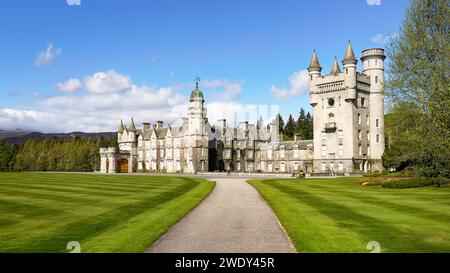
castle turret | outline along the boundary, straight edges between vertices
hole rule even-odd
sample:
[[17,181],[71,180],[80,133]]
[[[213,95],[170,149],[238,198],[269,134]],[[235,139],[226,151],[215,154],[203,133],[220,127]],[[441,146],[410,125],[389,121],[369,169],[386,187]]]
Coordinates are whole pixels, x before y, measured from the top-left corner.
[[317,101],[315,101],[315,97],[310,94],[312,94],[318,91],[317,90],[316,79],[321,76],[322,67],[321,67],[315,50],[314,49],[313,54],[310,63],[308,67],[309,82],[310,96],[310,104],[313,106],[317,105]]
[[346,99],[349,100],[355,100],[357,96],[356,93],[356,67],[357,61],[354,54],[351,44],[351,42],[349,41],[344,58],[343,57],[342,63],[344,67],[344,71],[345,77],[344,84],[347,90],[347,95]]
[[370,117],[369,124],[370,136],[370,157],[378,162],[373,165],[373,169],[382,170],[381,161],[381,156],[383,155],[385,146],[384,131],[384,59],[385,61],[384,49],[377,48],[363,50],[361,59],[363,66],[363,73],[370,77],[370,93],[369,97]]
[[341,71],[339,65],[337,61],[337,59],[335,56],[334,62],[332,66],[332,68],[330,74],[336,76],[341,73]]
[[189,148],[187,159],[187,164],[185,171],[189,173],[195,173],[198,171],[208,171],[208,135],[205,130],[207,121],[206,116],[207,112],[204,106],[204,99],[203,92],[199,88],[199,80],[197,77],[196,82],[196,88],[191,93],[188,112],[188,132],[189,138],[188,142]]
[[118,128],[118,133],[121,134],[123,133],[124,129],[123,119],[122,121],[121,119],[120,124]]
[[206,110],[204,107],[204,96],[198,85],[199,83],[197,80],[196,84],[196,88],[191,92],[189,105],[188,116],[189,122],[188,131],[190,135],[202,135],[204,127],[206,116]]
[[131,132],[136,132],[136,129],[133,118],[131,120],[131,124],[129,128],[127,129]]

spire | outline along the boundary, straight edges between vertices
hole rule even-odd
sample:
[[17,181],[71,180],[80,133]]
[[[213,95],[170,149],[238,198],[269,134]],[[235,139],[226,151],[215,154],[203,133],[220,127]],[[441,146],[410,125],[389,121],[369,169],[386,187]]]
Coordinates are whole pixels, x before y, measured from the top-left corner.
[[129,130],[129,131],[134,132],[136,131],[136,129],[133,118],[131,120],[131,124]]
[[308,67],[308,69],[309,73],[310,71],[317,70],[321,71],[322,67],[320,66],[318,58],[315,50],[314,49],[313,54],[310,63]]
[[120,123],[118,130],[118,133],[123,133],[124,129],[123,120],[121,120]]
[[337,61],[337,58],[335,57],[331,72],[330,74],[335,75],[335,76],[339,74],[340,72],[341,74],[341,71],[339,65]]
[[356,64],[357,62],[356,58],[351,45],[351,42],[349,41],[344,58],[342,62],[344,65],[349,64]]

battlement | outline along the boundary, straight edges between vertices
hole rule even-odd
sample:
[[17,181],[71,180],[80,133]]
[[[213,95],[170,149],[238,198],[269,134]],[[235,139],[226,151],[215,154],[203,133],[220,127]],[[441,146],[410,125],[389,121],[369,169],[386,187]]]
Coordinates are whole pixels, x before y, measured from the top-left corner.
[[117,149],[114,147],[102,147],[101,149],[100,147],[100,152],[101,154],[112,153],[116,153]]
[[344,81],[337,81],[339,82],[333,81],[335,82],[330,82],[319,84],[317,85],[318,91],[318,93],[334,92],[335,91],[345,90],[346,88],[344,84]]
[[366,57],[377,56],[382,57],[384,61],[385,57],[384,52],[384,49],[380,48],[370,48],[362,51],[362,55],[361,58],[362,60],[366,58]]

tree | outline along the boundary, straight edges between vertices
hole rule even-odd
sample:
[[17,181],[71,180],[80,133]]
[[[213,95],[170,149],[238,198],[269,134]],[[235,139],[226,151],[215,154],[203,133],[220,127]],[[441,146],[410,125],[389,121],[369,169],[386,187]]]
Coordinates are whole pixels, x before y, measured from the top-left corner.
[[308,112],[306,116],[305,126],[304,133],[304,139],[313,139],[313,119],[310,113]]
[[260,118],[258,120],[256,125],[258,130],[261,130],[263,128],[264,124],[262,116],[260,116]]
[[18,145],[8,145],[4,140],[0,140],[0,171],[12,171],[15,161],[15,157],[18,149]]
[[289,115],[288,120],[284,128],[284,133],[287,138],[292,139],[296,131],[296,123],[292,115]]
[[419,117],[420,114],[415,104],[400,102],[391,109],[390,113],[385,116],[385,126],[386,142],[387,146],[383,156],[383,166],[388,169],[393,168],[397,170],[400,170],[406,167],[413,166],[418,163],[417,160],[416,149],[412,149],[417,141],[419,141],[416,136],[414,128],[419,125],[420,118]]
[[281,115],[282,114],[277,114],[276,119],[276,121],[278,121],[279,132],[280,134],[283,133],[285,124],[284,125],[284,121]]
[[[450,13],[448,0],[413,0],[406,13],[399,35],[391,40],[386,51],[390,61],[387,66],[389,71],[386,88],[388,98],[393,107],[393,113],[396,118],[403,118],[408,121],[401,124],[401,130],[407,130],[409,146],[412,151],[407,151],[402,148],[393,146],[401,143],[395,141],[394,136],[390,134],[391,142],[385,158],[410,158],[415,160],[411,164],[418,168],[420,174],[427,176],[450,176],[449,168],[450,164],[450,113],[448,109],[450,104],[450,92],[449,79],[450,47],[448,31],[448,25]],[[398,108],[404,107],[405,104],[416,112],[411,120],[411,115],[399,112]],[[387,126],[395,127],[395,124],[388,124],[385,129],[395,131],[395,129]]]
[[306,117],[305,112],[303,108],[301,108],[299,114],[299,116],[296,123],[296,133],[299,134],[302,139],[305,139],[306,120]]

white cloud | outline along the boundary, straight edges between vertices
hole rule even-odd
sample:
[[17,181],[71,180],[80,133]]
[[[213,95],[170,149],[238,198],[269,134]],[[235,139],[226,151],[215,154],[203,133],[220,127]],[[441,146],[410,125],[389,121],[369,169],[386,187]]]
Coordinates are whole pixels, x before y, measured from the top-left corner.
[[279,88],[273,85],[272,85],[271,89],[271,93],[275,98],[280,99],[284,99],[302,94],[307,92],[309,87],[308,72],[307,70],[300,70],[295,72],[289,77],[289,81],[291,85],[289,89],[285,89]]
[[[157,120],[163,120],[165,124],[174,124],[182,117],[186,116],[189,101],[188,96],[181,94],[182,90],[188,94],[192,89],[192,83],[177,83],[172,85],[160,87],[154,87],[146,85],[139,85],[132,82],[129,78],[111,70],[106,72],[99,72],[85,78],[84,84],[75,78],[55,85],[59,89],[67,92],[63,94],[48,97],[40,96],[35,98],[30,105],[15,109],[0,109],[0,129],[14,129],[19,128],[47,132],[67,132],[80,131],[89,132],[112,131],[116,130],[122,118],[128,125],[132,116],[138,126],[141,121],[155,122]],[[213,125],[217,119],[227,118],[229,126],[235,125],[238,121],[248,120],[254,123],[260,115],[267,121],[274,114],[279,112],[278,109],[270,111],[260,109],[255,105],[247,105],[232,101],[221,99],[218,95],[216,100],[207,101],[208,118]],[[231,94],[239,93],[242,81],[210,80],[202,82],[206,90],[224,88],[217,94],[221,94],[227,90]],[[77,88],[86,88],[86,92],[68,92]]]
[[229,101],[237,99],[240,95],[242,90],[242,85],[243,81],[242,80],[238,81],[234,80],[219,79],[215,79],[211,80],[207,79],[205,81],[201,82],[201,85],[206,88],[213,89],[221,89],[221,91],[215,94],[217,99],[222,100]]
[[378,44],[383,46],[387,44],[390,40],[395,38],[396,36],[395,32],[394,34],[390,34],[386,35],[382,34],[378,34],[374,35],[371,39],[371,42]]
[[372,6],[376,5],[377,6],[381,5],[381,0],[366,0],[368,5]]
[[118,93],[130,90],[131,86],[131,82],[130,77],[120,74],[113,70],[110,70],[106,72],[99,72],[85,78],[85,86],[89,92],[97,94],[114,93]]
[[214,101],[212,102],[206,103],[206,107],[208,110],[208,119],[210,124],[214,125],[218,119],[226,119],[228,127],[233,127],[237,126],[239,122],[247,121],[256,125],[257,120],[261,117],[266,125],[275,118],[276,114],[280,112],[279,109],[279,105],[264,105],[248,104],[244,104],[237,102]]
[[64,92],[69,93],[79,90],[82,86],[81,81],[75,78],[72,78],[66,81],[67,82],[59,83],[55,84],[54,87],[59,90]]
[[39,126],[42,126],[43,123],[47,123],[51,124],[53,122],[54,116],[50,114],[43,112],[32,110],[9,109],[0,109],[0,124],[2,124],[2,129],[12,129],[21,128],[31,130],[39,130]]
[[54,50],[53,49],[53,44],[51,43],[49,43],[46,49],[46,50],[41,51],[36,58],[35,63],[36,67],[37,66],[47,65],[53,63],[57,57],[61,55],[62,51],[61,47]]
[[81,4],[81,0],[66,0],[67,4],[70,6],[75,6],[73,5],[80,6]]

